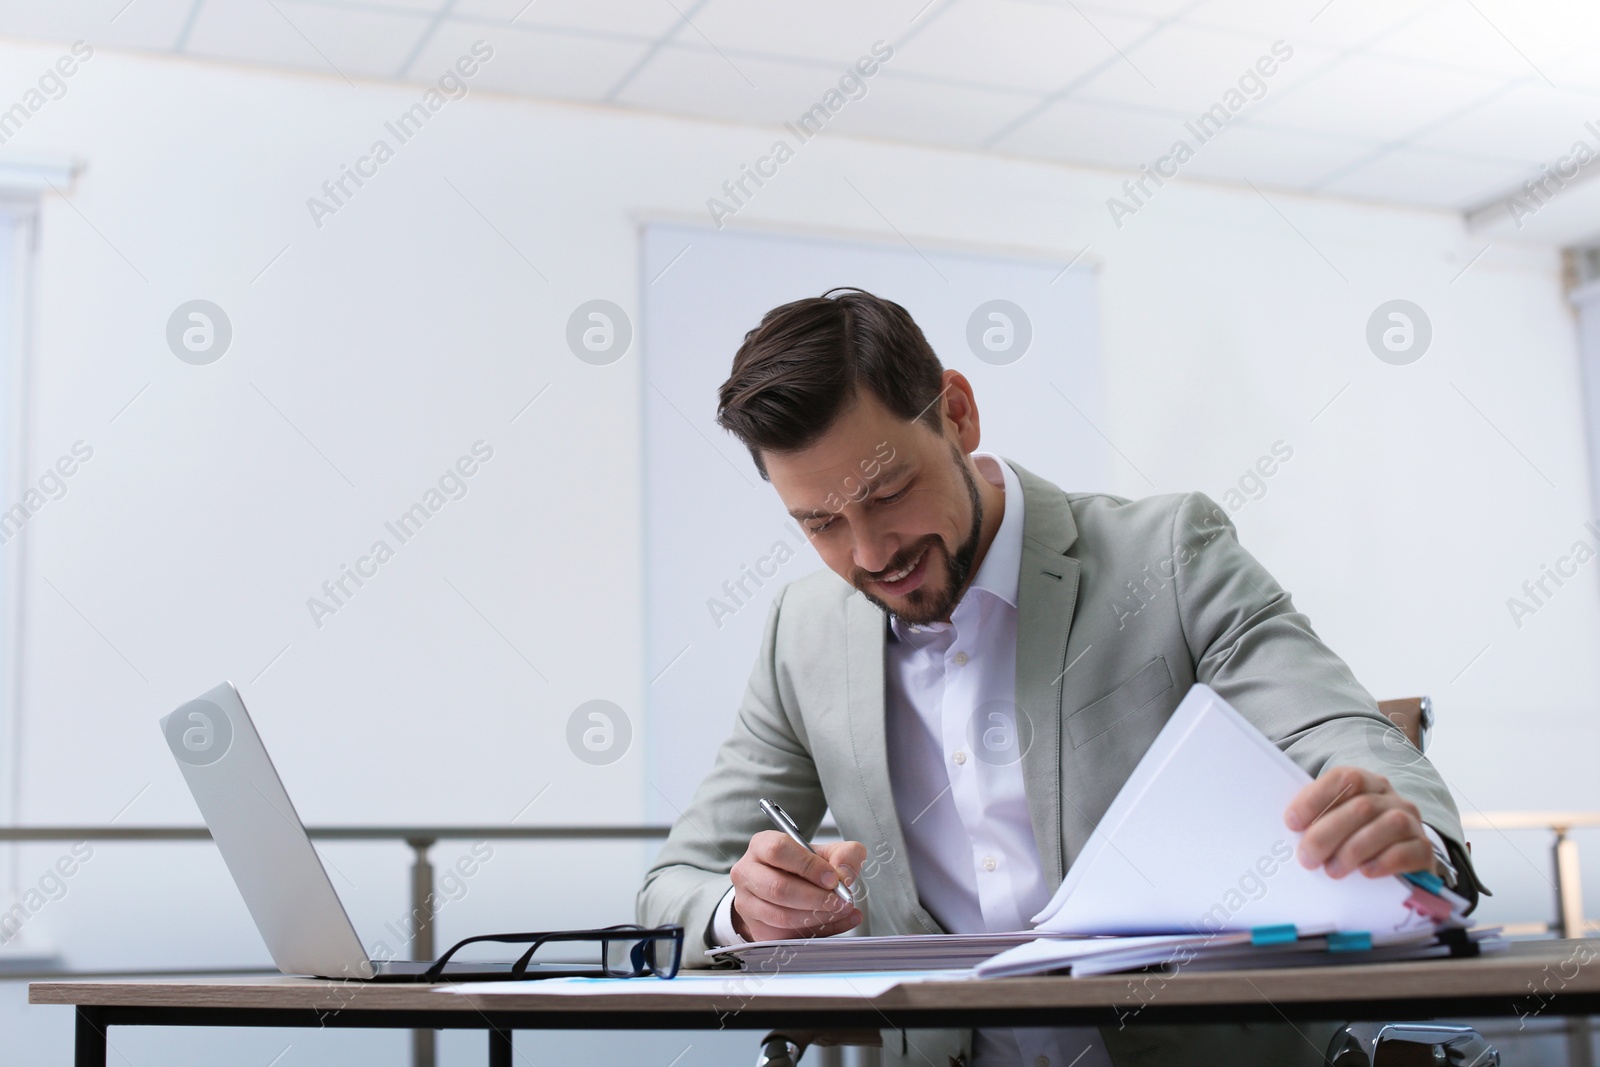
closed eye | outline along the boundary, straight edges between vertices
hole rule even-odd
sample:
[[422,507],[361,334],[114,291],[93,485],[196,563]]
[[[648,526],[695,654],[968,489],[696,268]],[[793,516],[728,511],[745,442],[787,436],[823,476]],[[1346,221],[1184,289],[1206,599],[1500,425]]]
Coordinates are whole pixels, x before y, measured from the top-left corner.
[[876,498],[875,502],[881,504],[891,504],[903,498],[909,492],[910,486],[909,484],[900,490],[890,495],[882,497]]

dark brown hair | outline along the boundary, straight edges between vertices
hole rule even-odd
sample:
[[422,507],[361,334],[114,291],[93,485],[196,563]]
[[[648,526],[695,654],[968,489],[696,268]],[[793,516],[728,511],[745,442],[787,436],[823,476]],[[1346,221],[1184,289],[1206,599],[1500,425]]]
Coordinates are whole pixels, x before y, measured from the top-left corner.
[[854,403],[859,388],[865,388],[892,412],[908,421],[920,419],[936,433],[942,430],[941,363],[912,317],[899,305],[856,288],[836,288],[818,297],[801,299],[772,309],[746,337],[734,357],[730,375],[720,388],[717,422],[747,446],[763,478],[768,477],[760,452],[793,452],[811,446]]

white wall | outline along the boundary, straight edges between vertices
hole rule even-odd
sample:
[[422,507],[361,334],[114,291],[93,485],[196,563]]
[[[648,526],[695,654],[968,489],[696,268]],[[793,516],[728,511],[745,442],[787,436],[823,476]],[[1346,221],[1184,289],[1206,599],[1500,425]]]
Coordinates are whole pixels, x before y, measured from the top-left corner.
[[[606,368],[580,363],[564,346],[566,317],[580,302],[605,297],[636,313],[640,220],[705,217],[705,200],[771,143],[769,130],[477,95],[448,105],[319,231],[304,206],[324,180],[361,155],[418,90],[100,52],[4,151],[80,157],[88,166],[70,199],[44,202],[30,471],[87,440],[95,456],[28,526],[21,821],[106,822],[191,824],[197,816],[156,730],[156,717],[226,676],[240,683],[307,822],[506,821],[548,785],[521,822],[632,822],[646,810],[641,753],[593,768],[567,751],[566,717],[592,697],[636,710],[642,697],[639,383],[636,353]],[[1452,216],[1185,183],[1169,185],[1118,231],[1103,206],[1123,175],[828,137],[806,144],[733,224],[1031,255],[1097,261],[1114,489],[1129,495],[1200,487],[1219,497],[1281,439],[1295,454],[1235,516],[1244,537],[1376,693],[1433,693],[1441,712],[1435,756],[1466,807],[1600,807],[1593,783],[1600,603],[1593,564],[1517,629],[1504,602],[1582,534],[1590,505],[1572,326],[1553,250],[1497,246],[1457,277],[1478,250]],[[220,865],[205,849],[105,849],[35,923],[78,966],[265,959]],[[534,918],[552,925],[625,919],[648,848],[504,849],[440,935]],[[480,438],[496,456],[339,614],[315,629],[304,602]],[[1547,911],[1543,839],[1476,835],[1495,919],[1531,919]],[[404,906],[401,850],[351,846],[330,851],[355,922],[369,938]],[[1434,348],[1412,367],[1381,364],[1363,342],[1368,313],[1393,296],[1416,300],[1433,319]],[[196,296],[221,304],[234,322],[233,348],[214,366],[182,364],[163,341],[171,309]],[[0,101],[15,100],[62,47],[0,42]],[[64,1011],[18,1008],[15,986],[5,1008],[35,1059],[68,1033]],[[22,850],[23,883],[55,858],[52,849]]]

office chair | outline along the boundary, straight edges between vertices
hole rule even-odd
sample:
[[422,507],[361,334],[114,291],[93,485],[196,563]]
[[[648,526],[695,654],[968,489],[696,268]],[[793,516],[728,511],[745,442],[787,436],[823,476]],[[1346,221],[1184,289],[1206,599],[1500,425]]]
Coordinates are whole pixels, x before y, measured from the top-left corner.
[[841,1062],[840,1050],[845,1046],[882,1048],[882,1034],[875,1030],[845,1031],[818,1031],[774,1030],[763,1039],[756,1067],[796,1067],[807,1049],[814,1044],[836,1063]]
[[[1350,1023],[1335,1034],[1326,1053],[1326,1061],[1333,1067],[1500,1067],[1500,1054],[1471,1027],[1438,1024]],[[756,1067],[796,1067],[809,1046],[881,1045],[878,1033],[858,1034],[774,1030],[763,1039]],[[1378,701],[1379,709],[1402,733],[1419,755],[1426,750],[1435,717],[1430,696]],[[1391,748],[1402,760],[1404,745]]]
[[1331,1067],[1471,1067],[1500,1067],[1499,1052],[1471,1027],[1426,1023],[1359,1023],[1346,1026],[1335,1036],[1328,1049],[1327,1060]]

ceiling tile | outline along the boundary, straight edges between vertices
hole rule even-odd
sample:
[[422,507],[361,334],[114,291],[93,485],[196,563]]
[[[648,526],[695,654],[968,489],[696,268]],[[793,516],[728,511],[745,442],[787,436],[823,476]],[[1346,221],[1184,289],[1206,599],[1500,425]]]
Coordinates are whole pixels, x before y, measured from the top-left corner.
[[1485,162],[1448,154],[1400,148],[1322,187],[1321,191],[1425,205],[1463,209],[1477,205],[1514,186],[1527,176],[1518,164]]
[[1429,68],[1359,54],[1280,95],[1267,95],[1250,116],[1265,123],[1290,126],[1301,130],[1396,141],[1473,105],[1506,86],[1501,79]]
[[1543,69],[1546,76],[1558,87],[1574,89],[1591,95],[1600,96],[1600,63],[1596,62],[1595,53],[1587,53],[1545,65]]
[[913,30],[913,19],[945,17],[939,9],[922,14],[929,0],[807,0],[803,4],[789,0],[712,0],[691,18],[691,25],[679,31],[674,40],[684,44],[697,43],[725,51],[734,50],[823,61],[842,67],[869,53],[874,43],[881,40],[892,45]]
[[[1191,116],[1214,105],[1231,89],[1239,89],[1250,101],[1246,108],[1301,81],[1338,56],[1333,50],[1261,37],[1247,37],[1227,31],[1173,25],[1129,53],[1127,62],[1116,63],[1085,84],[1076,97],[1163,108]],[[1250,78],[1259,74],[1256,64],[1264,59],[1273,75],[1259,79],[1263,86],[1256,88]],[[1271,51],[1278,43],[1280,52]]]
[[140,49],[168,50],[177,39],[194,0],[89,0],[73,3],[42,3],[37,0],[0,0],[0,27],[9,35],[70,43],[81,39],[93,46],[116,46]]
[[994,147],[1001,151],[1065,161],[1135,168],[1168,152],[1176,140],[1188,136],[1180,119],[1122,107],[1067,100],[1051,104],[1044,112],[999,140]]
[[1586,140],[1591,151],[1600,153],[1600,136],[1584,127],[1588,121],[1600,126],[1600,96],[1551,88],[1541,80],[1529,80],[1497,98],[1417,140],[1417,146],[1518,160],[1531,164],[1549,162],[1567,154],[1577,139]]
[[1304,188],[1321,177],[1371,154],[1378,144],[1349,139],[1320,137],[1286,130],[1265,128],[1241,122],[1232,124],[1197,148],[1194,157],[1184,165],[1182,173],[1216,180],[1243,181],[1286,188]]
[[1600,51],[1600,7],[1591,0],[1473,0],[1474,16],[1501,37],[1503,47],[1519,53],[1532,65],[1552,76],[1550,68],[1571,58],[1586,61],[1591,69],[1596,69],[1595,55]]
[[1102,12],[1084,12],[1090,21],[1069,7],[1012,0],[967,0],[948,11],[898,50],[892,62],[894,69],[971,85],[1016,88],[1043,94],[1062,88],[1100,65],[1118,58],[1112,43],[1122,44],[1150,27],[1150,22]]
[[471,84],[476,88],[553,99],[595,102],[603,99],[613,86],[645,55],[649,45],[517,28],[495,32],[470,22],[448,21],[442,24],[411,66],[418,77],[433,78],[470,52],[475,41],[483,40],[495,50],[491,59],[482,63]]
[[[412,12],[433,15],[449,5],[449,0],[369,0],[292,0],[293,3],[320,5],[336,8],[365,8],[369,10],[394,9],[399,8]],[[226,2],[226,0],[202,0],[209,3]],[[273,2],[283,2],[283,0],[273,0]]]
[[[838,91],[841,73],[825,64],[810,61],[782,62],[730,54],[687,44],[663,47],[617,96],[617,103],[659,111],[774,125],[798,119],[832,90]],[[877,90],[877,76],[862,83],[868,95]],[[846,102],[840,113],[856,105]]]
[[1184,19],[1187,24],[1226,28],[1274,39],[1281,37],[1297,48],[1301,43],[1334,48],[1355,47],[1392,31],[1410,18],[1445,3],[1454,3],[1458,0],[1212,0]]
[[201,7],[189,36],[186,53],[280,65],[353,78],[357,76],[393,77],[429,24],[431,17],[423,13],[378,13],[279,0],[270,4],[207,4]]
[[1092,14],[1133,15],[1155,20],[1172,18],[1204,7],[1206,0],[1117,0],[1113,3],[1072,3],[1067,0],[1019,0],[1019,2],[1038,3],[1048,6],[1076,6]]
[[867,97],[841,110],[832,128],[841,133],[971,150],[977,150],[995,130],[1034,103],[1034,98],[1017,93],[928,82],[885,74],[881,83],[871,85]]
[[1462,3],[1429,10],[1410,20],[1387,35],[1371,49],[1374,54],[1450,69],[1466,70],[1507,78],[1536,74],[1536,70],[1511,41],[1494,27],[1474,6]]
[[679,12],[689,9],[689,3],[672,4],[659,0],[515,0],[457,0],[450,10],[450,18],[488,19],[523,29],[555,28],[656,39],[682,21]]

